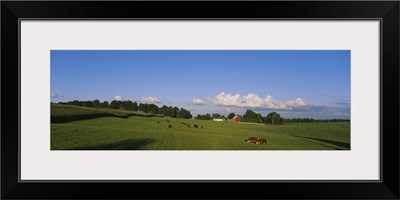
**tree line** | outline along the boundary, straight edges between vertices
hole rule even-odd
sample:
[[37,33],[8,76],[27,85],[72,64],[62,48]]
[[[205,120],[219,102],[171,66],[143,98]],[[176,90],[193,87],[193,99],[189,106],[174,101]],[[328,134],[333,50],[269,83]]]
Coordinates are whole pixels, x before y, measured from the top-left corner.
[[142,103],[133,102],[129,100],[121,101],[114,100],[110,102],[106,101],[101,102],[97,99],[92,101],[81,101],[77,100],[66,102],[60,102],[57,104],[70,105],[95,108],[104,108],[124,110],[131,111],[148,113],[153,114],[158,114],[175,118],[183,118],[187,119],[192,118],[191,112],[183,108],[174,107],[170,106],[163,105],[162,107],[158,107],[158,106],[154,104]]
[[[155,114],[177,118],[182,118],[187,119],[192,118],[191,112],[183,108],[169,106],[163,105],[161,108],[154,104],[141,103],[133,102],[129,100],[121,101],[114,100],[110,102],[106,101],[101,102],[97,99],[93,101],[80,101],[76,100],[67,102],[59,102],[58,104],[81,106],[85,107],[100,108],[106,108],[124,110],[140,112]],[[282,124],[286,122],[290,123],[295,122],[348,122],[351,120],[345,119],[330,119],[316,120],[312,118],[297,118],[285,119],[281,117],[279,113],[275,112],[271,112],[264,116],[249,109],[247,109],[244,115],[237,115],[232,112],[226,117],[223,115],[216,113],[211,114],[207,113],[204,115],[198,114],[195,118],[199,120],[228,119],[232,119],[236,116],[240,117],[242,122],[263,123],[267,124],[276,125]]]
[[232,119],[236,116],[240,117],[242,119],[239,121],[244,122],[261,123],[265,123],[274,125],[278,124],[282,124],[284,120],[280,116],[278,113],[274,112],[269,113],[267,116],[263,116],[259,113],[255,113],[255,112],[251,110],[247,110],[245,114],[243,115],[236,115],[236,114],[232,112],[226,117],[217,113],[213,113],[211,116],[208,112],[204,115],[198,114],[195,119],[204,120],[222,119],[226,120],[228,119]]
[[318,120],[311,118],[285,118],[281,117],[279,113],[275,112],[271,112],[266,115],[268,116],[263,116],[259,113],[257,113],[251,110],[247,110],[244,115],[236,115],[235,113],[231,113],[226,117],[222,115],[215,113],[211,115],[208,113],[204,115],[198,114],[200,115],[197,115],[196,119],[204,120],[221,119],[221,118],[226,120],[228,119],[232,119],[236,116],[238,116],[242,119],[239,121],[243,122],[262,123],[276,125],[287,123],[299,122],[350,122],[350,120],[348,119],[322,119]]

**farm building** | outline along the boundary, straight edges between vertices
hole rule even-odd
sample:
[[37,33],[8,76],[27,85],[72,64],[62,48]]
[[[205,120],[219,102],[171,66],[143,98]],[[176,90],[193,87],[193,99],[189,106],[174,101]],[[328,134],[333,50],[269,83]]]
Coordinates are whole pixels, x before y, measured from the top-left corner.
[[234,119],[228,119],[228,122],[235,123],[240,123],[241,118],[240,117],[236,115],[236,116],[232,118]]
[[225,120],[223,119],[218,119],[214,118],[213,121],[223,122]]

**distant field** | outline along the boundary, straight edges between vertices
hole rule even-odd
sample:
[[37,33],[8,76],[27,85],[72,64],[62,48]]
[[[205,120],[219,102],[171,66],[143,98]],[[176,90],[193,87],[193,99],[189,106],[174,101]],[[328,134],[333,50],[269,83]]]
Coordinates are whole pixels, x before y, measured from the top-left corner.
[[[350,150],[350,122],[335,122],[291,123],[283,125],[266,125],[262,126],[253,124],[237,124],[200,120],[168,118],[133,112],[107,109],[85,108],[81,107],[60,105],[51,105],[51,150],[58,150]],[[259,145],[244,142],[248,137],[267,138],[267,145]],[[199,125],[199,128],[190,128],[180,122]],[[171,120],[169,124],[165,119]],[[172,127],[168,128],[170,123]]]

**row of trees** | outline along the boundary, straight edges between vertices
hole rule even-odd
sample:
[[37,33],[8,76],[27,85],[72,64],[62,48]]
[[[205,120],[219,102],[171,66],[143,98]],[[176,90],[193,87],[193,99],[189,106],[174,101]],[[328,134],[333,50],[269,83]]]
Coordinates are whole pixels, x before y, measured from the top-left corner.
[[283,124],[284,120],[279,114],[275,112],[271,112],[267,114],[268,115],[264,117],[259,113],[255,113],[255,112],[251,110],[247,110],[241,121],[245,122],[249,122],[264,123],[273,125],[282,124]]
[[207,113],[204,115],[199,114],[194,118],[201,120],[205,120],[220,119],[225,119],[227,118],[223,115],[217,114],[219,113],[214,113],[211,115],[208,113]]
[[133,102],[129,100],[124,101],[120,101],[114,100],[109,103],[108,101],[100,102],[99,100],[89,101],[83,101],[73,100],[75,101],[64,102],[60,102],[57,104],[71,105],[87,107],[98,108],[106,108],[124,110],[140,112],[148,113],[153,114],[158,114],[175,118],[183,118],[187,119],[192,117],[191,112],[183,108],[174,107],[165,105],[161,107],[156,106],[158,105],[153,104],[141,103]]
[[[255,113],[255,112],[251,110],[247,110],[245,114],[242,116],[243,115],[238,115],[241,119],[242,122],[264,123],[267,123],[272,125],[281,124],[284,122],[284,119],[280,117],[279,113],[273,112],[269,113],[268,115],[264,117],[259,113]],[[226,117],[217,113],[214,113],[211,115],[208,113],[204,115],[198,114],[195,119],[204,120],[221,119],[225,119],[225,120],[229,119],[233,119],[236,115],[236,114],[232,112]]]
[[[158,114],[175,118],[183,118],[187,119],[192,118],[191,112],[183,108],[169,106],[163,105],[161,108],[154,104],[141,103],[133,102],[129,100],[124,101],[120,101],[114,100],[109,103],[108,101],[101,102],[97,99],[93,101],[80,101],[76,100],[67,102],[59,102],[58,104],[72,105],[79,106],[97,108],[105,108],[125,110],[148,113],[154,114]],[[310,118],[298,118],[286,119],[282,118],[279,114],[275,112],[271,112],[264,116],[249,109],[243,116],[238,115],[241,119],[242,122],[264,123],[273,125],[282,124],[285,122],[336,122],[351,121],[344,119],[317,120]],[[223,115],[214,112],[211,116],[208,112],[204,115],[199,114],[194,118],[201,120],[224,119],[232,119],[237,115],[232,112],[226,117]]]
[[201,120],[212,120],[213,119],[211,115],[208,113],[204,115],[198,114],[196,117],[196,119]]

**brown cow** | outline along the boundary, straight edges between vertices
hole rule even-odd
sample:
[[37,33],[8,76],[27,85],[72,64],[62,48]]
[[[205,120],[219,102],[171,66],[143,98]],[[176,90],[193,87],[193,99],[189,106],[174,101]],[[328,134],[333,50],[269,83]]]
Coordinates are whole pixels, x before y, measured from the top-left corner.
[[198,128],[198,125],[194,124],[192,125],[196,128]]
[[203,125],[202,127],[201,125],[201,129],[204,129]]
[[171,122],[167,119],[165,120],[169,123]]
[[169,128],[173,127],[172,126],[171,123],[168,127]]
[[266,145],[267,144],[267,140],[265,139],[260,139],[255,143],[258,144],[265,144]]
[[192,127],[190,125],[186,125],[190,128]]
[[248,143],[256,143],[257,142],[257,138],[253,137],[248,138],[250,139],[244,140]]
[[180,122],[182,123],[181,124],[186,125],[188,124],[184,122]]

